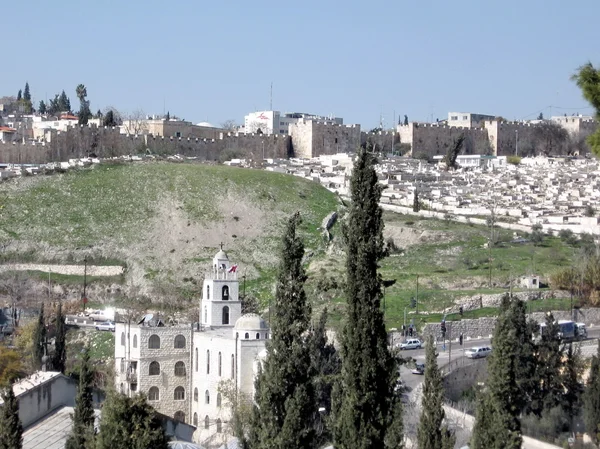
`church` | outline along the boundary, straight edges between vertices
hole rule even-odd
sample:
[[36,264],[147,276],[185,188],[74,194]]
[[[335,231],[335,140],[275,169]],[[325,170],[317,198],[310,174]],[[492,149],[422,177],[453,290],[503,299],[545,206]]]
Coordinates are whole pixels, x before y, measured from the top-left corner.
[[168,326],[151,314],[147,315],[138,323],[116,323],[115,336],[115,381],[117,390],[125,394],[145,393],[151,405],[160,412],[196,427],[194,441],[207,446],[220,443],[227,437],[230,409],[219,391],[221,383],[232,383],[241,394],[253,395],[257,361],[265,356],[265,343],[269,336],[269,328],[263,319],[255,314],[242,314],[242,306],[239,296],[239,284],[236,265],[231,264],[223,248],[214,256],[211,270],[206,274],[203,284],[198,323]]

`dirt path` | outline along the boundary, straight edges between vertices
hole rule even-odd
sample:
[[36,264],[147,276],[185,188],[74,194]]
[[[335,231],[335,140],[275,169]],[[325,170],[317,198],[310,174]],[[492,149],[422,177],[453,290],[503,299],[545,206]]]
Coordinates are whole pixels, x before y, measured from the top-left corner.
[[[0,265],[0,272],[11,271],[39,271],[67,275],[79,275],[83,276],[85,268],[84,265],[67,265],[45,264],[7,264],[3,265]],[[123,274],[124,268],[120,266],[93,266],[87,265],[87,276],[117,276]]]

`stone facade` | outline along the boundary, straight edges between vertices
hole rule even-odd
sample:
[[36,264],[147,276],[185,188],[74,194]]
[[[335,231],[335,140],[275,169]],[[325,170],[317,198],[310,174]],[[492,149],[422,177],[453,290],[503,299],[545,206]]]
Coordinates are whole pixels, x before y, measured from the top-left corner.
[[305,158],[313,158],[322,155],[329,155],[346,152],[355,152],[359,147],[361,143],[361,134],[360,125],[346,125],[328,124],[311,120],[300,119],[298,122],[289,126],[290,134],[292,138],[293,152],[296,157]]

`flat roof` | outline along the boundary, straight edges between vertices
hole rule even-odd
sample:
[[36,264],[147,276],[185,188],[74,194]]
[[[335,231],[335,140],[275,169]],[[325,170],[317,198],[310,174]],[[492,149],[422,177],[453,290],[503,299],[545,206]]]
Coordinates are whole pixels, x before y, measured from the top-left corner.
[[[13,391],[16,397],[18,397],[23,394],[33,389],[38,386],[43,384],[52,379],[63,375],[59,372],[49,371],[38,371],[24,379],[22,379],[17,382],[13,384]],[[5,403],[0,397],[0,404]]]

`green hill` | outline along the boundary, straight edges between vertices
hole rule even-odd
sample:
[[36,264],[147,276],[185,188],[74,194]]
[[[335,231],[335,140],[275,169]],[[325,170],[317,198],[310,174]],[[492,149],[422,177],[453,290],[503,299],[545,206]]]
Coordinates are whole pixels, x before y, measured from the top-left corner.
[[284,222],[293,212],[300,211],[304,220],[302,230],[307,240],[307,250],[316,255],[325,249],[319,228],[325,216],[338,207],[336,196],[316,183],[292,176],[264,171],[201,164],[153,162],[132,164],[104,164],[51,176],[26,177],[0,184],[0,243],[4,244],[3,262],[24,262],[81,263],[86,255],[90,264],[127,266],[123,282],[125,290],[133,288],[147,294],[159,292],[194,297],[206,268],[221,242],[233,261],[239,262],[241,273],[247,275],[249,290],[263,296],[271,287],[272,275],[277,259],[277,247]]

